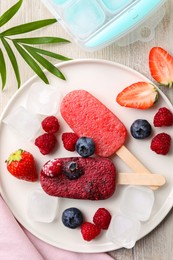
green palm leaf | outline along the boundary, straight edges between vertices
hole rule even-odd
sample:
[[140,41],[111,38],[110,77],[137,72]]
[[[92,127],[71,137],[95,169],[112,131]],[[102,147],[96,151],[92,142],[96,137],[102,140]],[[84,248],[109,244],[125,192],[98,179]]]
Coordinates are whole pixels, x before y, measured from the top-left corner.
[[31,56],[18,44],[14,42],[14,44],[16,48],[20,54],[26,62],[37,75],[47,84],[49,84],[49,82],[46,76],[39,66]]
[[45,50],[33,47],[29,46],[31,47],[29,48],[35,52],[48,56],[56,59],[64,61],[71,60],[71,58],[66,57],[62,55],[55,53],[54,53],[50,51]]
[[35,21],[33,22],[22,24],[11,28],[6,30],[3,32],[1,32],[2,37],[3,36],[7,36],[21,34],[33,31],[44,27],[54,23],[58,20],[54,19],[47,19],[45,20]]
[[63,38],[55,37],[35,37],[33,38],[20,38],[14,39],[12,40],[20,43],[31,44],[44,44],[59,43],[69,43],[70,41]]
[[2,84],[2,89],[4,89],[6,82],[6,66],[4,56],[1,49],[0,50],[0,72]]
[[20,75],[18,66],[16,58],[8,42],[7,42],[5,38],[1,38],[1,40],[5,48],[9,58],[13,67],[14,71],[18,84],[18,88],[19,88],[21,83],[20,79]]
[[[57,22],[57,19],[46,19],[27,23],[18,25],[0,32],[0,74],[2,85],[3,90],[6,84],[7,72],[3,51],[2,53],[1,44],[6,51],[6,52],[13,68],[18,85],[18,89],[21,83],[19,67],[18,66],[17,60],[9,41],[12,41],[15,47],[19,53],[25,61],[31,68],[45,83],[49,83],[47,77],[40,66],[40,65],[47,69],[51,73],[64,80],[65,78],[61,71],[57,68],[45,58],[44,59],[43,55],[51,57],[59,60],[66,61],[71,59],[62,55],[49,51],[33,47],[29,45],[44,44],[65,43],[69,43],[70,41],[63,38],[57,37],[51,37],[47,36],[43,37],[21,38],[16,38],[16,39],[9,37],[15,35],[28,33],[29,32],[39,29]],[[16,0],[17,3],[15,4],[4,13],[0,17],[0,27],[7,23],[17,12],[21,6],[24,0]]]
[[57,68],[46,59],[42,56],[37,53],[32,49],[35,49],[29,46],[23,45],[24,47],[34,58],[36,60],[45,68],[50,72],[56,76],[64,80],[65,80],[65,77],[64,76],[58,68]]
[[0,27],[7,23],[17,12],[22,4],[23,0],[19,0],[17,3],[7,10],[4,14],[0,16]]

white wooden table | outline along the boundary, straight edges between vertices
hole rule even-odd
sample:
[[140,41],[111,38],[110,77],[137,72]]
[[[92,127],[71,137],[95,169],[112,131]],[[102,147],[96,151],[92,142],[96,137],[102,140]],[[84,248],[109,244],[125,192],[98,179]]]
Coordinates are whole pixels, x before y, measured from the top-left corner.
[[[149,78],[151,78],[148,65],[148,56],[150,49],[154,46],[161,46],[173,54],[173,0],[168,0],[166,4],[166,15],[156,29],[155,38],[147,43],[137,42],[125,47],[120,47],[116,45],[116,43],[99,51],[90,53],[82,50],[74,43],[67,44],[60,46],[55,45],[47,46],[49,50],[63,54],[74,59],[79,58],[98,58],[117,62],[128,66],[135,69]],[[144,238],[137,242],[134,248],[130,250],[122,249],[108,253],[115,259],[118,260],[169,260],[173,259],[173,211],[171,210],[167,217],[162,221],[160,225]],[[11,27],[21,23],[23,23],[41,19],[52,18],[52,16],[40,0],[24,0],[24,3],[19,11],[8,24],[3,27],[6,28]],[[17,86],[14,74],[9,61],[7,59],[7,84],[5,90],[0,92],[0,111],[1,113],[11,96],[17,91]],[[62,37],[71,40],[70,36],[65,31],[59,23],[55,24],[35,32],[29,34],[33,36],[41,36],[45,35]],[[18,56],[22,84],[34,74],[21,58]],[[0,0],[0,14],[1,14],[17,1],[15,0]],[[169,89],[165,87],[161,87],[161,89],[166,95],[173,104],[173,89]]]

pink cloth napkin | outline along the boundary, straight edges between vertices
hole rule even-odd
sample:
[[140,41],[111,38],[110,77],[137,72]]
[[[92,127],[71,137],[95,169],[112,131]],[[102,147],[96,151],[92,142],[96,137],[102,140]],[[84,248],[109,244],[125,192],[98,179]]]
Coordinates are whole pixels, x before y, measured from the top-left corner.
[[66,260],[89,260],[87,259],[96,260],[113,260],[110,256],[105,253],[87,254],[89,253],[76,253],[60,249],[50,245],[42,241],[34,236],[28,231],[24,228],[20,226],[4,201],[0,196],[0,259],[7,260]]

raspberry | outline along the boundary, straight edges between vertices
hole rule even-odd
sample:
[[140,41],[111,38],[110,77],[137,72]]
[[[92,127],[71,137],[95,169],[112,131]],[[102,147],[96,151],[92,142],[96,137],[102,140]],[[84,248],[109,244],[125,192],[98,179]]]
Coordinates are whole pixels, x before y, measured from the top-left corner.
[[42,135],[41,135],[35,139],[35,145],[39,148],[40,152],[44,155],[48,154],[52,151],[55,146],[55,145],[57,142],[57,140],[55,136],[53,136],[55,135],[50,133],[46,133]]
[[70,132],[67,132],[62,134],[62,138],[63,144],[65,149],[69,151],[75,151],[75,145],[79,137],[74,133]]
[[111,215],[107,209],[103,208],[99,208],[95,213],[93,217],[93,221],[95,224],[96,225],[100,228],[103,229],[108,229],[111,219]]
[[154,118],[153,123],[155,127],[169,126],[173,125],[173,115],[171,111],[165,107],[162,107],[162,109],[161,107],[155,115]]
[[96,237],[100,234],[101,230],[99,227],[92,223],[88,222],[84,222],[81,226],[81,232],[84,239],[84,240],[89,241],[90,241]]
[[56,133],[59,129],[60,126],[59,125],[58,119],[54,116],[49,116],[47,117],[43,120],[41,124],[42,124],[42,127],[45,132],[50,133]]
[[56,158],[55,160],[51,160],[46,163],[43,167],[43,171],[46,176],[50,177],[54,177],[58,176],[61,172],[61,166],[60,162],[57,162]]
[[169,151],[171,142],[171,138],[170,135],[169,135],[165,133],[160,133],[158,134],[152,139],[150,147],[152,151],[156,152],[158,154],[166,155]]

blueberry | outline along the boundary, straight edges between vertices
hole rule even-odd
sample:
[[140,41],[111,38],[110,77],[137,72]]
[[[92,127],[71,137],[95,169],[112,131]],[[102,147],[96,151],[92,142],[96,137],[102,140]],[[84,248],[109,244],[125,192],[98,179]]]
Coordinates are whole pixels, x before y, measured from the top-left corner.
[[74,229],[78,227],[82,224],[83,220],[83,216],[82,212],[78,209],[74,207],[70,207],[72,208],[68,208],[65,210],[64,211],[62,215],[62,221],[65,226],[69,228]]
[[134,121],[130,128],[131,135],[135,138],[138,139],[144,139],[148,137],[149,135],[150,137],[151,131],[151,126],[147,120],[143,119],[138,119]]
[[88,137],[81,137],[77,140],[75,148],[78,154],[83,157],[88,157],[94,154],[95,150],[95,145],[93,139]]
[[63,168],[63,172],[67,177],[68,179],[73,180],[79,178],[83,173],[82,169],[79,167],[78,166],[77,162],[73,161],[69,161],[71,162],[67,162],[64,166]]

